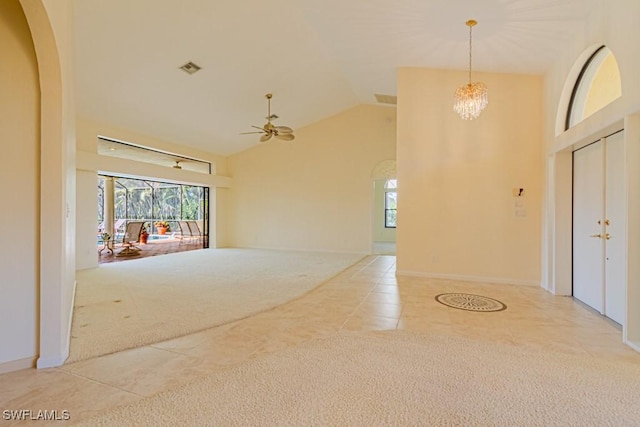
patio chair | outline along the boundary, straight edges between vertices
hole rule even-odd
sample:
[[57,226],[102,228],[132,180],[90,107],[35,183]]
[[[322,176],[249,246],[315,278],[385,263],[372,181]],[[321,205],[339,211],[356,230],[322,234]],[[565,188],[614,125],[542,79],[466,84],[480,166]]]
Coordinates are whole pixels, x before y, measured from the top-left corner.
[[114,233],[117,234],[119,230],[126,221],[126,219],[119,219],[115,221],[114,226]]
[[180,243],[184,242],[187,238],[191,239],[192,238],[191,231],[187,222],[188,221],[178,221],[178,226],[180,230]]
[[125,219],[119,219],[114,222],[114,227],[113,231],[109,231],[105,229],[105,221],[103,221],[98,225],[97,230],[99,234],[106,232],[113,235],[117,235],[119,230],[126,221]]
[[145,223],[144,221],[129,221],[126,225],[125,231],[121,243],[123,248],[116,256],[120,257],[129,256],[138,256],[141,249],[134,245],[139,242],[141,233]]
[[188,220],[187,223],[189,227],[191,232],[191,236],[195,238],[198,243],[202,238],[202,233],[199,226],[197,221],[193,220]]
[[177,221],[181,232],[181,236],[180,243],[182,243],[188,237],[191,243],[194,239],[197,241],[200,239],[201,235],[199,228],[196,221],[190,220],[185,220],[181,221]]

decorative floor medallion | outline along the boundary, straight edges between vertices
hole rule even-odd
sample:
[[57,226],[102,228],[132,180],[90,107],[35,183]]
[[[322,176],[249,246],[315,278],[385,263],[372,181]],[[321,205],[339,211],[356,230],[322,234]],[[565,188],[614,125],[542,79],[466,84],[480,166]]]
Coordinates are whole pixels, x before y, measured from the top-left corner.
[[497,300],[487,297],[477,295],[462,293],[448,293],[437,295],[435,298],[438,302],[449,307],[464,310],[482,312],[493,312],[505,310],[507,308],[505,304]]

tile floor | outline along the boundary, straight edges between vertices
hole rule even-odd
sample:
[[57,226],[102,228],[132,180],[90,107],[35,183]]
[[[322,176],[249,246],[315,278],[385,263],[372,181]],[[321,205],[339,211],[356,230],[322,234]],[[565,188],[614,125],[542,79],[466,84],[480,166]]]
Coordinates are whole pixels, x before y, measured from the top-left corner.
[[[113,253],[105,250],[98,254],[98,260],[99,264],[124,261],[132,259],[136,259],[185,251],[198,250],[203,248],[203,244],[202,240],[190,239],[181,240],[172,238],[172,239],[150,241],[146,244],[139,244],[136,246],[140,249],[137,256],[127,257],[120,257],[116,256],[123,248],[121,244],[116,244],[113,249]],[[103,248],[100,244],[99,249]]]
[[[498,341],[530,348],[545,348],[560,352],[576,353],[612,360],[625,360],[640,364],[640,355],[621,343],[621,332],[616,325],[568,297],[556,297],[536,287],[470,283],[420,278],[395,277],[395,256],[370,256],[303,297],[255,316],[205,331],[152,345],[45,370],[26,370],[0,375],[0,410],[68,410],[73,422],[88,417],[102,410],[125,404],[186,383],[220,369],[247,361],[262,354],[279,351],[311,339],[327,337],[342,330],[359,331],[395,329],[466,336],[493,342]],[[436,295],[445,292],[464,292],[487,296],[504,302],[509,307],[505,311],[489,313],[470,312],[446,307],[433,300]],[[5,421],[0,418],[0,426],[26,425],[30,422]],[[39,421],[32,424],[40,426],[48,424]]]

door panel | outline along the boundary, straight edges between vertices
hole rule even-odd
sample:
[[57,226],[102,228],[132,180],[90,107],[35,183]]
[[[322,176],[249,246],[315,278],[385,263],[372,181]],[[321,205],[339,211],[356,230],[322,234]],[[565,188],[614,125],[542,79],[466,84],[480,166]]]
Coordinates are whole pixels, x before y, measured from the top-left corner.
[[606,241],[605,266],[605,315],[618,323],[623,324],[625,319],[626,281],[625,269],[626,263],[626,207],[624,177],[624,152],[623,131],[606,139],[606,176],[605,180],[606,186],[605,208],[606,212],[605,232],[610,235],[610,239]]
[[604,210],[604,144],[600,141],[573,152],[574,163],[573,190],[573,293],[574,297],[602,313],[604,308],[604,291],[603,287],[604,273],[604,239],[590,236],[603,234],[603,226],[597,223],[603,218]]

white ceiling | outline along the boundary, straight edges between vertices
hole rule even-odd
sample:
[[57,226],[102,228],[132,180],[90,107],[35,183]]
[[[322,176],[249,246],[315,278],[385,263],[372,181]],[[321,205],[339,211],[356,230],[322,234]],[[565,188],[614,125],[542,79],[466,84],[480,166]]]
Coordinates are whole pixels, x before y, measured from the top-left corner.
[[[75,0],[77,109],[80,116],[222,155],[229,155],[257,144],[257,135],[238,135],[266,122],[266,92],[273,92],[272,111],[281,117],[274,124],[299,128],[361,103],[375,103],[374,93],[396,95],[396,69],[403,66],[466,69],[468,58],[468,29],[464,23],[471,18],[480,21],[473,31],[473,69],[479,71],[542,74],[550,67],[574,32],[579,31],[598,0],[194,0]],[[190,76],[178,68],[190,60],[203,68]]]

